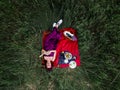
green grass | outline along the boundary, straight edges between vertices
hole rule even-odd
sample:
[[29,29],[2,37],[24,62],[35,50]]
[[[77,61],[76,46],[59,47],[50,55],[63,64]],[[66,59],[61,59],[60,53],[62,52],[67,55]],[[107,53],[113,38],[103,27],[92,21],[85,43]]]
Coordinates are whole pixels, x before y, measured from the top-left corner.
[[[119,0],[41,0],[1,0],[0,3],[0,41],[1,39],[0,46],[0,90],[120,90],[120,4]],[[59,28],[72,27],[77,30],[77,33],[79,41],[79,47],[81,58],[81,66],[73,70],[67,68],[65,69],[56,68],[50,73],[46,72],[46,70],[41,67],[41,61],[38,57],[40,54],[41,48],[41,44],[42,31],[47,30],[52,28],[52,23],[57,21],[62,18],[64,23]]]

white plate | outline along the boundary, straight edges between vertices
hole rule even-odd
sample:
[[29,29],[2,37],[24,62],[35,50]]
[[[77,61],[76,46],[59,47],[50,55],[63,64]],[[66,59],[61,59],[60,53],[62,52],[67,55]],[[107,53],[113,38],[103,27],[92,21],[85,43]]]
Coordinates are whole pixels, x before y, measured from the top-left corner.
[[73,69],[77,67],[77,65],[75,61],[72,61],[69,63],[69,67],[72,69]]

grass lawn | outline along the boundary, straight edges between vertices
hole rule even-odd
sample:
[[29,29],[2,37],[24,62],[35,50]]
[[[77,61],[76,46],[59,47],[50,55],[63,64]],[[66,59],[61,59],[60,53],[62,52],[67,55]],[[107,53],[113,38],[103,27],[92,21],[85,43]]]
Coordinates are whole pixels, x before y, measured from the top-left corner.
[[[120,90],[120,1],[118,0],[0,0],[0,41],[1,39],[0,46],[0,90]],[[57,21],[62,18],[64,23],[59,28],[72,27],[76,29],[79,41],[79,48],[81,59],[81,66],[74,69],[70,69],[68,68],[64,69],[56,68],[49,74],[45,69],[41,68],[41,60],[38,56],[40,55],[41,49],[41,44],[42,31],[47,30],[52,28],[52,23]]]

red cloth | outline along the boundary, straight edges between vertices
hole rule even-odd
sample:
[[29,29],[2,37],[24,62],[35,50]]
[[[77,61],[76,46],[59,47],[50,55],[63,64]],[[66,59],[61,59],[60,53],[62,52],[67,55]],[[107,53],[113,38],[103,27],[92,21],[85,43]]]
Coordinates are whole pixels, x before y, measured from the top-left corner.
[[56,58],[54,62],[54,67],[58,67],[62,68],[69,67],[69,64],[60,64],[58,65],[59,60],[59,56],[62,51],[67,51],[71,53],[72,55],[76,56],[76,60],[75,61],[78,67],[79,65],[80,67],[80,56],[78,46],[78,39],[77,41],[73,41],[64,36],[63,32],[66,31],[68,31],[75,35],[77,38],[76,33],[76,31],[72,28],[65,28],[60,30],[59,30],[61,34],[61,38],[58,43],[56,50],[57,54],[56,53]]

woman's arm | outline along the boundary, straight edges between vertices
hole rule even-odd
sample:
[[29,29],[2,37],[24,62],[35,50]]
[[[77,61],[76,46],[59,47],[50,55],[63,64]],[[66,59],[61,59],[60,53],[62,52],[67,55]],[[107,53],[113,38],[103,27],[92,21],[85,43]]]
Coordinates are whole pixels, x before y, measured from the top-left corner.
[[50,51],[46,51],[45,55],[49,55],[53,52],[54,53],[52,61],[54,61],[56,57],[56,50],[48,50]]
[[54,61],[56,57],[56,50],[50,50],[48,51],[42,50],[42,54],[39,56],[42,57],[44,55],[49,55],[53,52],[54,53],[53,58],[52,62],[53,61]]
[[50,52],[54,52],[53,59],[52,61],[54,61],[56,57],[56,50],[51,50],[48,52],[52,53]]

